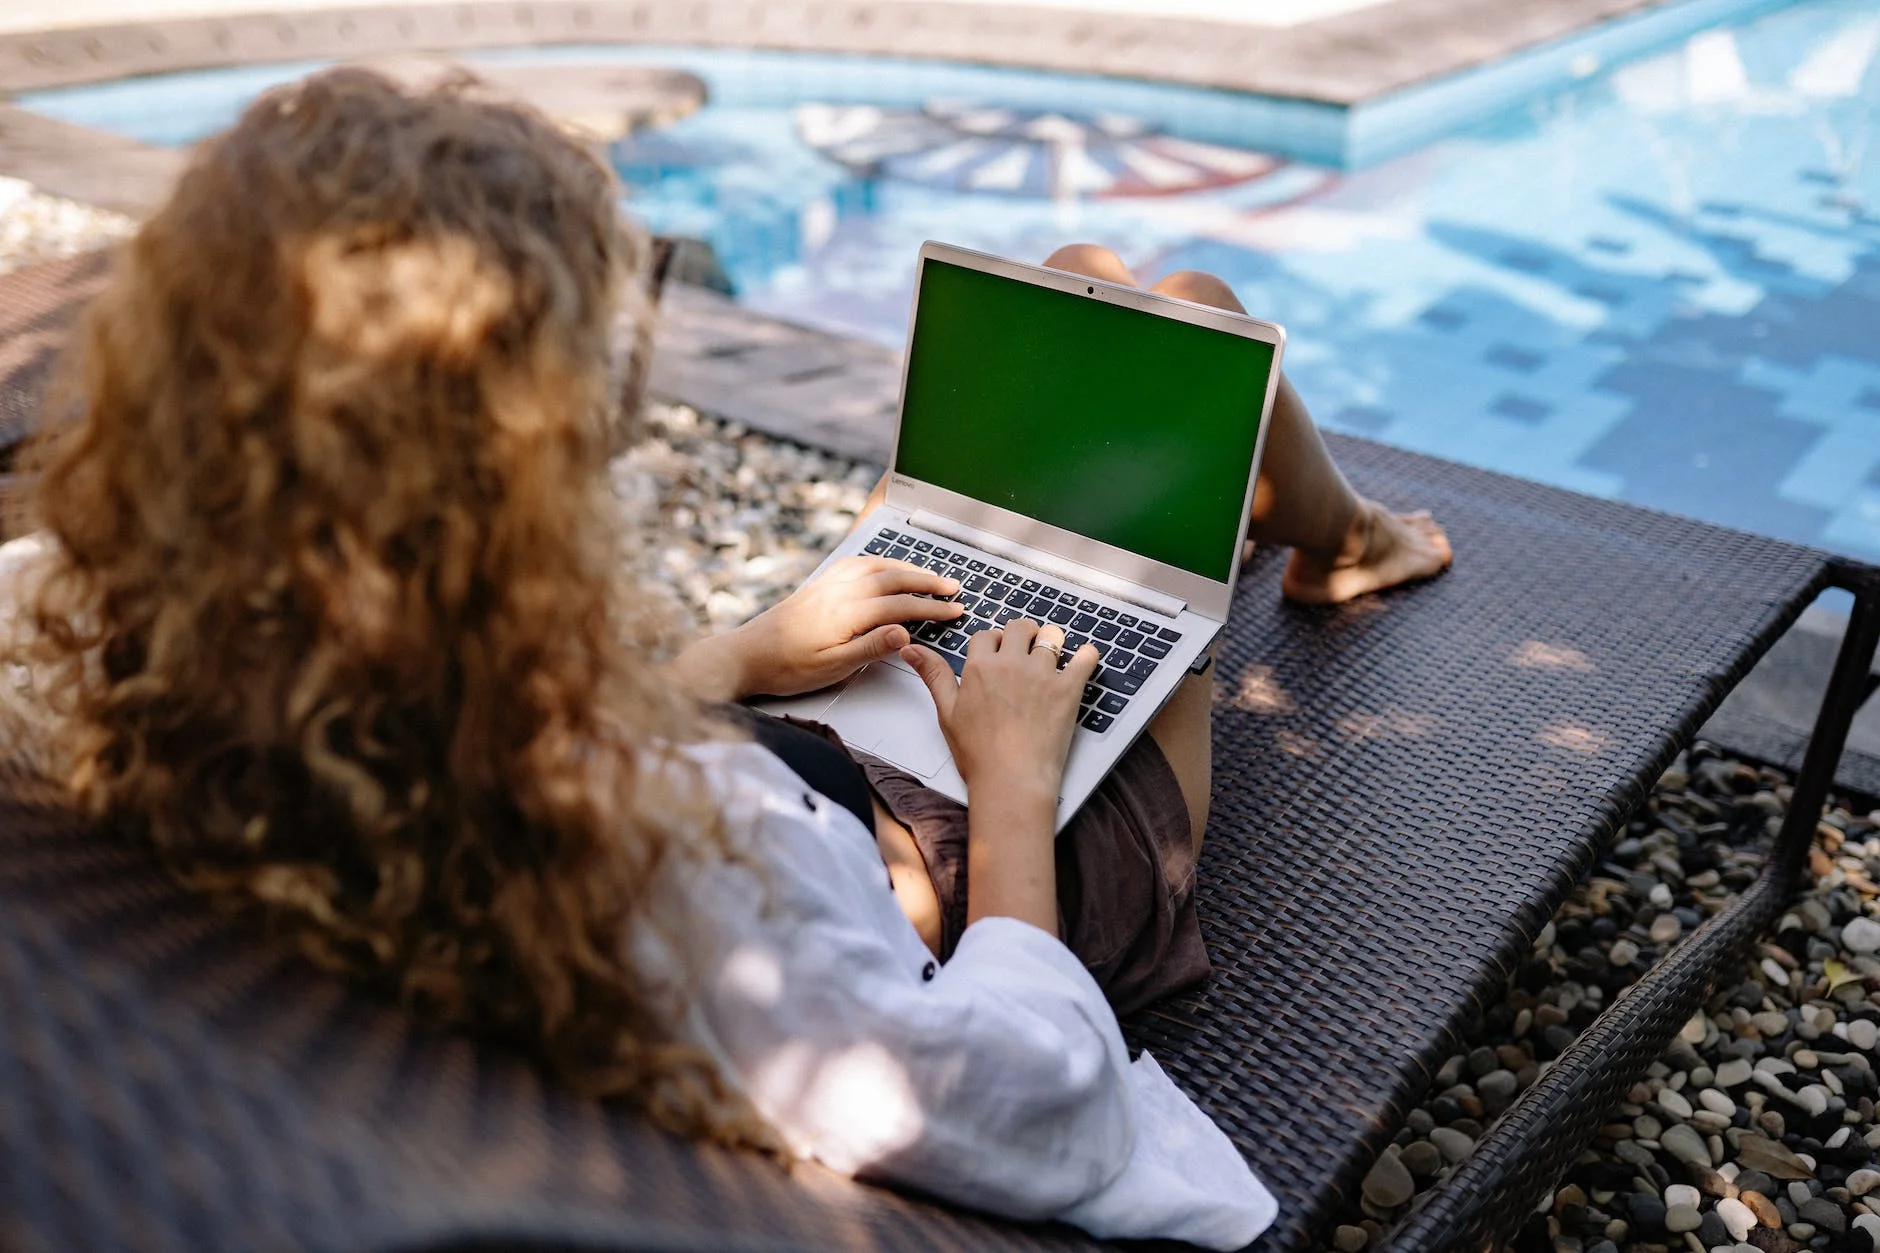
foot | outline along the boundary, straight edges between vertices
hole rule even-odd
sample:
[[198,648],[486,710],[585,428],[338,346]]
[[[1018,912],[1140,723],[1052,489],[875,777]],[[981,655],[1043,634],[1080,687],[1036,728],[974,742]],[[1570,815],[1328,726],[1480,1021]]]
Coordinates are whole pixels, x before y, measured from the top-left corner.
[[1427,511],[1398,514],[1373,501],[1362,499],[1341,552],[1331,557],[1296,548],[1282,577],[1282,591],[1291,600],[1314,604],[1342,603],[1368,593],[1438,575],[1450,565],[1454,556],[1445,533]]

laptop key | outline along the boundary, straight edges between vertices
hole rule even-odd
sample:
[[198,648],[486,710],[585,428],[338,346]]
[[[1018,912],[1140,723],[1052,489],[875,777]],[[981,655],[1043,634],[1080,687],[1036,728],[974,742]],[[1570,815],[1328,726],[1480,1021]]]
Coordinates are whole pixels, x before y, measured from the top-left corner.
[[878,532],[878,538],[886,540],[892,543],[899,542],[902,538],[899,533],[885,528]]
[[908,557],[910,550],[903,546],[897,545],[890,548],[885,555],[889,558],[895,560],[903,560]]
[[[966,623],[963,628],[969,636],[991,628],[992,623],[984,617],[977,616],[971,621]],[[990,614],[991,606],[982,604],[979,609],[974,612],[977,614]]]
[[965,591],[976,593],[984,591],[987,586],[987,580],[983,575],[972,574],[962,580],[962,585]]
[[1169,628],[1161,628],[1157,633],[1157,637],[1162,640],[1172,644],[1178,642],[1182,639],[1182,634]]
[[1022,584],[1022,589],[1027,592],[1038,592],[1041,588],[1041,583],[1037,580],[1024,580]]
[[981,619],[990,619],[998,610],[999,606],[993,599],[981,599],[972,609],[974,616]]
[[979,602],[980,598],[969,592],[962,592],[953,599],[965,608],[970,609]]
[[967,662],[964,656],[942,651],[939,655],[946,661],[957,677],[961,676]]
[[1097,622],[1091,633],[1099,640],[1108,641],[1113,640],[1117,637],[1120,628],[1113,622]]
[[935,546],[932,551],[934,556],[940,558],[950,561],[954,558],[951,551],[941,547]]
[[1002,581],[1010,585],[1016,586],[1020,584],[1020,577],[1014,573],[1007,572],[1002,574]]
[[1088,612],[1078,614],[1073,620],[1072,625],[1074,630],[1088,634],[1098,623],[1098,619]]
[[1060,596],[1060,589],[1048,586],[1042,588],[1041,593],[1044,597],[1055,600]]
[[912,545],[915,549],[924,553],[932,551],[934,546],[930,541],[916,539]]
[[1061,625],[1070,623],[1075,616],[1075,609],[1071,606],[1059,604],[1050,611],[1048,619],[1051,623]]
[[975,572],[983,572],[986,568],[985,562],[978,560],[969,560],[966,563],[968,569]]
[[1172,647],[1158,638],[1144,639],[1138,651],[1143,655],[1159,660],[1167,657]]
[[1075,654],[1088,640],[1087,636],[1073,632],[1067,635],[1064,647],[1065,654]]
[[1083,714],[1079,721],[1082,726],[1097,733],[1103,733],[1113,724],[1114,718],[1098,710],[1093,709]]
[[958,630],[948,630],[939,640],[942,649],[948,651],[963,651],[966,645],[968,636],[963,632]]
[[1096,705],[1102,712],[1112,715],[1119,715],[1125,711],[1128,701],[1126,697],[1116,692],[1106,692],[1101,695]]
[[1137,657],[1127,665],[1127,670],[1132,676],[1145,680],[1155,671],[1157,663],[1154,659],[1143,657]]
[[[1144,636],[1133,630],[1124,629],[1117,637],[1117,643],[1120,648],[1134,650],[1143,642]],[[1129,623],[1122,623],[1126,628]]]
[[1101,618],[1108,620],[1115,620],[1119,615],[1119,611],[1112,607],[1104,606],[1097,609],[1097,615]]
[[1095,614],[1099,608],[1098,604],[1092,600],[1087,599],[1079,600],[1078,607],[1083,613],[1090,614]]
[[985,593],[986,598],[993,601],[1003,601],[1011,592],[1010,586],[1003,583],[997,583],[989,586]]
[[1003,626],[1020,617],[1020,613],[1016,610],[1009,608],[1003,608],[998,611],[994,618],[995,624]]
[[1086,683],[1083,690],[1082,699],[1084,703],[1093,703],[1102,696],[1102,691],[1095,683]]
[[891,545],[886,539],[877,538],[870,541],[865,545],[864,552],[870,555],[879,555],[887,552]]
[[1033,598],[1028,592],[1020,591],[1009,595],[1006,602],[1009,607],[1016,610],[1023,610],[1029,605]]
[[1123,627],[1130,628],[1138,626],[1139,620],[1134,616],[1127,614],[1119,614],[1118,621]]
[[930,642],[938,639],[946,629],[942,623],[931,621],[923,621],[914,632],[914,638],[922,642]]
[[1142,685],[1142,679],[1112,667],[1106,666],[1099,671],[1096,680],[1099,686],[1129,696],[1138,693]]

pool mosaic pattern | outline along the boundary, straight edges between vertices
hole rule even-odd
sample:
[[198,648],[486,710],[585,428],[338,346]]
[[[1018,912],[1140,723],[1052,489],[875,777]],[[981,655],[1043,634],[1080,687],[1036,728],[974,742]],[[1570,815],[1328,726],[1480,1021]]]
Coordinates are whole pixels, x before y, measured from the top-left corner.
[[[1146,195],[1090,195],[1051,179],[1002,190],[917,182],[840,165],[806,141],[803,106],[978,107],[1058,111],[1073,121],[1129,116],[1176,139],[1232,145],[1235,111],[1219,92],[975,67],[685,49],[531,50],[529,58],[654,60],[700,73],[714,102],[695,116],[615,150],[637,210],[658,229],[710,239],[744,303],[760,311],[895,345],[904,335],[915,248],[930,237],[1006,255],[1039,258],[1070,238],[1111,245],[1147,280],[1180,267],[1212,270],[1233,283],[1252,312],[1288,325],[1288,372],[1325,426],[1521,476],[1880,560],[1880,182],[1869,149],[1880,102],[1880,0],[1806,0],[1607,70],[1589,62],[1585,81],[1404,156],[1354,172],[1283,160],[1228,186]],[[49,112],[174,143],[221,125],[255,89],[304,67],[272,67],[61,93]]]

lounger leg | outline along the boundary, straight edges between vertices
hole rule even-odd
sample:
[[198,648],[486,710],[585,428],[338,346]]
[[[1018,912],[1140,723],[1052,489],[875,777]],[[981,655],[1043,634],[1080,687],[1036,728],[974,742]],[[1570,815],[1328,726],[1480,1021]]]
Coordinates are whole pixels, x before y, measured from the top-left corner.
[[1835,570],[1836,582],[1856,592],[1856,603],[1775,848],[1755,884],[1621,994],[1509,1110],[1432,1200],[1406,1220],[1387,1246],[1389,1253],[1433,1253],[1437,1250],[1483,1250],[1500,1243],[1515,1232],[1677,1032],[1711,995],[1718,974],[1786,908],[1802,875],[1822,808],[1880,640],[1880,569],[1848,565]]

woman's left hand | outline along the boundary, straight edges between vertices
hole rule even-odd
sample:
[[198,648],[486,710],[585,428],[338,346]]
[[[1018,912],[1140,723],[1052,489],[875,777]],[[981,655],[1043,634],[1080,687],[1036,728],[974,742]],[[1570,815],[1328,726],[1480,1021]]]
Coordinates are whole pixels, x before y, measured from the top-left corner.
[[675,671],[700,697],[710,700],[736,700],[756,695],[791,696],[837,683],[870,662],[891,657],[910,642],[906,622],[951,621],[964,613],[960,604],[925,596],[951,596],[959,590],[956,581],[903,562],[872,555],[838,559],[825,573],[735,631],[698,642],[673,662]]

